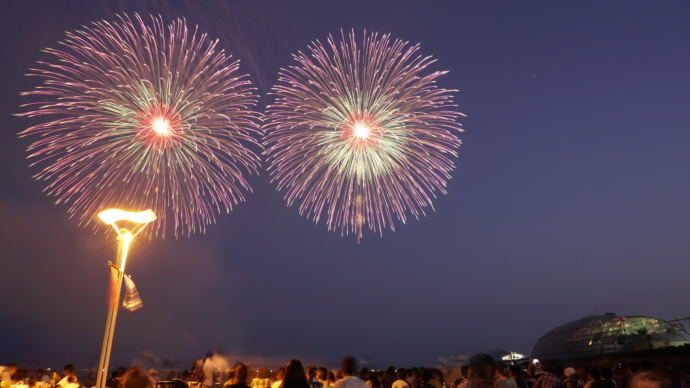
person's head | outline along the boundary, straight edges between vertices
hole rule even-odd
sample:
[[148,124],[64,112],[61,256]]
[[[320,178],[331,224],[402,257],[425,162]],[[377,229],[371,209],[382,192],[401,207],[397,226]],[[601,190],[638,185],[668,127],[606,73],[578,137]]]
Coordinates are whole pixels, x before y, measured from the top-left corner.
[[370,388],[381,388],[381,381],[378,374],[374,371],[371,371],[368,376],[368,384]]
[[427,368],[423,368],[420,374],[420,378],[424,383],[428,383],[431,379],[433,375],[432,370]]
[[8,372],[10,375],[14,375],[16,373],[17,369],[17,364],[13,362],[9,362],[5,368]]
[[563,370],[561,363],[557,360],[545,360],[547,361],[540,362],[540,366],[539,370],[543,373],[545,373],[560,374]]
[[467,365],[463,366],[462,365],[460,373],[462,378],[465,379],[469,379],[469,366]]
[[509,369],[509,374],[511,378],[515,379],[521,377],[522,373],[520,366],[516,365],[510,365],[508,369]]
[[566,378],[571,379],[576,379],[577,377],[575,369],[572,367],[568,367],[564,369],[563,373]]
[[260,379],[265,379],[269,378],[270,374],[269,370],[267,368],[263,367],[262,367],[258,369],[257,377]]
[[327,380],[329,383],[329,385],[335,382],[336,380],[336,379],[335,375],[333,371],[328,371]]
[[285,375],[282,382],[280,386],[282,388],[311,388],[307,380],[305,372],[302,364],[299,360],[293,359],[286,365],[285,370]]
[[468,373],[468,377],[471,379],[484,379],[486,380],[493,379],[495,372],[495,362],[492,357],[486,354],[480,353],[470,358],[468,364],[469,368]]
[[611,380],[612,376],[612,372],[610,368],[605,367],[600,370],[600,379],[603,380]]
[[496,364],[495,372],[498,377],[508,377],[508,374],[506,365],[503,363],[500,362]]
[[140,367],[136,366],[133,366],[128,370],[126,374],[127,378],[138,377],[141,375],[141,371]]
[[599,371],[595,369],[591,369],[588,373],[588,378],[592,380],[598,380],[600,379],[600,375]]
[[283,380],[285,375],[286,369],[285,367],[281,367],[276,371],[275,376],[275,380],[277,381],[281,381]]
[[386,373],[389,375],[395,376],[396,374],[396,368],[393,366],[389,366],[387,369]]
[[407,376],[407,369],[403,368],[399,368],[396,373],[397,378],[400,379],[404,380]]
[[306,371],[306,375],[308,379],[315,379],[317,375],[317,368],[314,366],[309,366]]
[[587,377],[587,369],[585,366],[581,365],[577,365],[575,368],[576,372],[576,378],[579,380],[585,380]]
[[65,366],[63,370],[64,374],[67,376],[73,375],[74,371],[74,366],[71,364],[69,364]]
[[317,376],[318,380],[322,381],[326,381],[327,379],[328,372],[326,368],[324,367],[319,367],[317,370]]
[[358,368],[358,364],[357,359],[353,356],[346,356],[341,360],[340,365],[340,370],[344,377],[350,376],[354,376]]
[[628,362],[626,368],[627,366],[627,369],[628,373],[633,374],[637,373],[639,370],[639,364],[636,362]]
[[248,366],[245,364],[241,364],[236,367],[235,372],[235,382],[238,383],[244,383],[247,381],[248,375]]

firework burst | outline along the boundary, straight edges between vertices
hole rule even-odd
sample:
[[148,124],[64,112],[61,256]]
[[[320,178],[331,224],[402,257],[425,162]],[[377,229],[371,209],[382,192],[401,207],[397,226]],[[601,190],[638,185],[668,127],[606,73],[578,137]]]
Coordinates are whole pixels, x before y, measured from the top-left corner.
[[264,145],[269,165],[268,169],[279,190],[285,190],[288,205],[299,202],[299,214],[307,214],[317,222],[325,215],[328,230],[340,229],[342,234],[355,234],[359,241],[364,225],[380,233],[388,226],[393,230],[395,219],[405,224],[408,212],[418,219],[428,205],[433,209],[432,200],[438,192],[445,193],[446,182],[454,168],[453,159],[460,144],[456,134],[462,131],[456,120],[461,114],[456,111],[452,99],[453,90],[440,89],[435,84],[435,80],[446,72],[423,73],[434,59],[418,55],[419,46],[397,40],[391,41],[390,35],[365,34],[360,48],[352,31],[347,37],[342,32],[339,44],[329,35],[326,46],[316,41],[309,47],[311,55],[300,53],[294,56],[297,64],[281,71],[278,85],[274,87],[275,103],[267,108]]
[[30,109],[19,116],[53,116],[52,120],[31,127],[22,132],[20,136],[39,137],[29,148],[30,158],[43,168],[34,178],[49,181],[46,192],[57,198],[56,203],[69,203],[69,213],[79,218],[82,225],[91,224],[96,213],[107,208],[143,209],[152,208],[159,217],[156,227],[150,229],[149,235],[166,236],[166,218],[174,218],[174,235],[203,232],[208,224],[215,222],[215,214],[230,210],[244,198],[242,192],[251,190],[242,172],[258,172],[259,156],[246,145],[258,145],[255,137],[261,132],[256,120],[261,116],[252,109],[258,99],[245,75],[238,74],[239,61],[232,61],[204,34],[188,30],[184,20],[178,19],[166,26],[160,17],[152,17],[149,26],[137,14],[133,19],[123,14],[116,23],[96,22],[78,31],[69,32],[60,49],[45,49],[55,62],[42,62],[28,75],[43,78],[43,84],[25,95],[40,96],[44,101],[22,105]]

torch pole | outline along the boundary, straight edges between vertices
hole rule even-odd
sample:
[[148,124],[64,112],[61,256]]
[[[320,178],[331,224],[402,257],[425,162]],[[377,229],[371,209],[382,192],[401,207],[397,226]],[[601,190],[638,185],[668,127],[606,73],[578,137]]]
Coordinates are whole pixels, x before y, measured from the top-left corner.
[[97,377],[96,388],[104,388],[108,374],[108,369],[116,320],[118,311],[124,272],[129,246],[133,238],[132,234],[125,228],[119,230],[119,242],[117,262],[116,265],[119,269],[115,286],[113,293],[112,299],[109,304],[108,313],[100,358]]

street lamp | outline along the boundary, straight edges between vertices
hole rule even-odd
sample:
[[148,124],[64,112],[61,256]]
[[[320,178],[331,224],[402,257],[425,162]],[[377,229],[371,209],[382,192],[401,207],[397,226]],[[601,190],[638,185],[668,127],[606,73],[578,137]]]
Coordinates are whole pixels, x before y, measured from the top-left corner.
[[[121,290],[128,250],[129,246],[136,236],[149,222],[154,221],[157,217],[151,209],[135,213],[117,209],[109,209],[99,213],[98,217],[105,223],[112,226],[118,234],[119,243],[116,267],[118,268],[117,280],[113,292],[113,300],[116,302],[109,304],[108,314],[100,359],[98,369],[96,388],[104,388],[106,382],[111,349]],[[119,221],[126,221],[130,224],[135,225],[130,229],[116,226]]]

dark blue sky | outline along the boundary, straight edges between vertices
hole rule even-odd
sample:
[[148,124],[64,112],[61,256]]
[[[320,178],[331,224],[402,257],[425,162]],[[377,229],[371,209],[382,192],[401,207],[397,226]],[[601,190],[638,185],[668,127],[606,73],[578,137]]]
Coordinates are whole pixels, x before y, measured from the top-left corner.
[[0,363],[80,363],[77,367],[96,367],[106,315],[107,262],[116,256],[116,238],[81,228],[41,192],[43,184],[30,179],[39,170],[27,166],[24,149],[30,142],[15,135],[37,120],[12,116],[26,100],[18,93],[36,88],[38,79],[23,76],[36,60],[46,59],[42,47],[57,47],[65,32],[96,20],[115,20],[116,12],[161,14],[165,18],[185,17],[240,60],[263,96],[262,108],[280,67],[292,65],[291,54],[344,29],[375,31],[421,45],[421,52],[439,59],[432,69],[451,71],[437,81],[442,88],[459,89],[456,99],[465,131],[448,193],[435,201],[436,212],[380,236],[366,232],[361,244],[300,216],[294,207],[288,208],[265,173],[250,178],[254,192],[230,214],[222,214],[206,234],[185,238],[135,242],[127,267],[143,296],[144,310],[119,316],[112,360],[125,365],[146,350],[158,357],[178,360],[183,368],[210,348],[222,348],[224,352],[281,359],[302,358],[333,364],[346,353],[369,359],[373,366],[433,365],[442,357],[501,349],[528,354],[537,338],[555,326],[590,314],[609,312],[669,319],[690,316],[683,299],[688,292],[690,210],[690,4],[686,1],[511,1],[167,1],[115,2],[30,0],[3,6],[2,35],[0,163],[5,166],[0,193],[2,304]]

